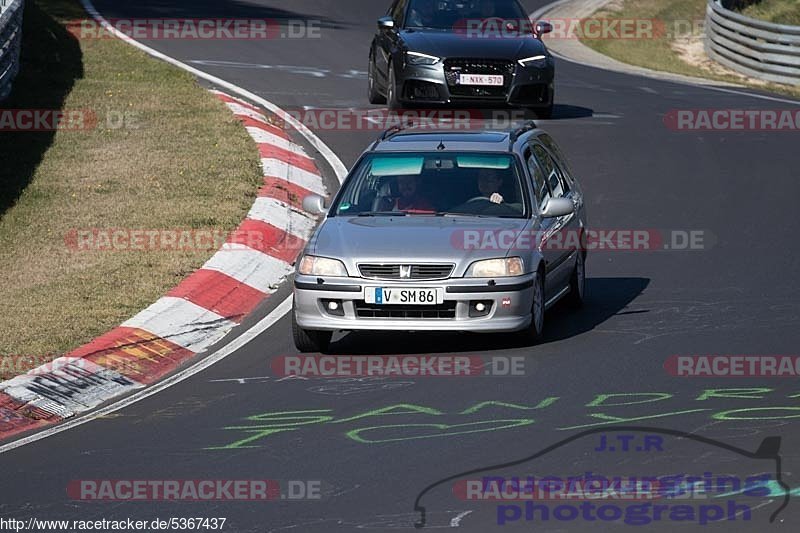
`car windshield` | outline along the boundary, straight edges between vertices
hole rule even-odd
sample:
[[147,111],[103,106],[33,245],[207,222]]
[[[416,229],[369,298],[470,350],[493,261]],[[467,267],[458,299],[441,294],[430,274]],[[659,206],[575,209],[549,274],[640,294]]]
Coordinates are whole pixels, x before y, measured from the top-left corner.
[[409,153],[372,153],[367,155],[352,172],[331,211],[337,216],[393,216],[398,215],[504,217],[519,218],[527,216],[524,188],[515,160],[511,154],[413,152]]
[[465,27],[469,21],[480,21],[494,18],[518,23],[528,21],[527,16],[516,0],[411,0],[405,23],[405,28],[425,28],[455,30],[460,27]]

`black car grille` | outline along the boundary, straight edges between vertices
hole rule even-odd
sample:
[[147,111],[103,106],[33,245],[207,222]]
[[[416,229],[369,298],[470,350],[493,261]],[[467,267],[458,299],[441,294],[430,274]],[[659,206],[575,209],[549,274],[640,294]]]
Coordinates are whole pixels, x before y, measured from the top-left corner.
[[[507,95],[515,69],[514,61],[495,59],[477,59],[456,58],[445,60],[444,65],[445,76],[451,96],[480,98],[482,97],[499,98]],[[455,84],[459,73],[470,74],[502,75],[504,81],[503,86],[476,86]]]
[[[403,279],[416,280],[426,280],[447,278],[451,273],[454,267],[452,264],[415,264],[411,265],[391,264],[360,264],[359,270],[362,276],[366,278],[393,280]],[[410,266],[410,271],[407,277],[402,276],[402,271]]]
[[357,318],[407,319],[454,319],[456,311],[456,301],[449,301],[435,305],[389,305],[369,304],[362,300],[355,300],[354,305]]

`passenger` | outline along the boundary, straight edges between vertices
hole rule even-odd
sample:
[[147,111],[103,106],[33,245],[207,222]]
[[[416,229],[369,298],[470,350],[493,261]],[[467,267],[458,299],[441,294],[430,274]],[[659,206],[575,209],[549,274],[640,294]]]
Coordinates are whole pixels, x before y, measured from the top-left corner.
[[397,211],[435,211],[435,209],[428,199],[421,195],[418,190],[418,177],[415,175],[402,175],[397,177],[397,185],[400,196],[395,199],[392,210]]

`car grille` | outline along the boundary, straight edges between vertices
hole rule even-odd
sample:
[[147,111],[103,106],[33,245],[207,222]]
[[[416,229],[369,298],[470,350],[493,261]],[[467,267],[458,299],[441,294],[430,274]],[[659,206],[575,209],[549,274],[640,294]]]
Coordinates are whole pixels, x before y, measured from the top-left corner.
[[427,306],[415,305],[389,305],[369,304],[362,300],[355,300],[354,305],[357,318],[403,319],[454,319],[456,311],[456,301],[448,301],[441,304]]
[[[478,59],[454,58],[445,60],[444,69],[449,91],[452,96],[477,98],[486,97],[505,97],[509,89],[515,69],[514,61],[494,59]],[[473,86],[456,84],[458,73],[473,74],[503,75],[504,83],[502,87],[496,86]]]
[[[446,278],[450,275],[454,268],[454,264],[415,264],[411,265],[391,264],[362,264],[358,266],[362,277],[375,279],[396,280],[402,279],[415,280],[424,280],[441,279]],[[401,266],[406,267],[411,267],[407,277],[401,276]]]

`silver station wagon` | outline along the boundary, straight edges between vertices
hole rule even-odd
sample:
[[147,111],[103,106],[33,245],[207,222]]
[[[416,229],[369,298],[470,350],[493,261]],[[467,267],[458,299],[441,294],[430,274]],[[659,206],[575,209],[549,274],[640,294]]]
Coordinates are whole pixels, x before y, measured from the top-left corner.
[[583,302],[585,279],[585,212],[582,191],[552,137],[531,123],[513,130],[445,131],[416,128],[388,129],[357,161],[327,210],[322,197],[312,195],[303,200],[305,210],[326,215],[296,264],[292,319],[294,343],[300,352],[325,352],[335,331],[382,330],[427,331],[516,332],[522,342],[534,345],[542,336],[545,311],[564,296],[577,307]]

